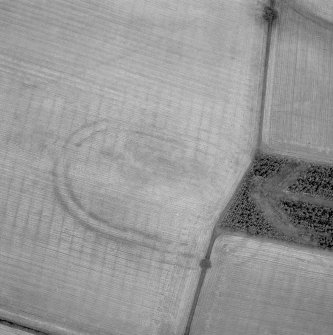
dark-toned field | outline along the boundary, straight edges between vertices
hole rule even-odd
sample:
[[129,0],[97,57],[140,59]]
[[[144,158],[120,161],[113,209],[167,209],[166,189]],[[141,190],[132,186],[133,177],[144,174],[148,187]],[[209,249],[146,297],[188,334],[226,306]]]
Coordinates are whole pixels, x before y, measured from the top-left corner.
[[240,186],[228,210],[220,220],[221,228],[244,232],[251,235],[260,236],[328,249],[333,248],[333,167],[315,164],[298,160],[293,160],[285,157],[262,154],[257,155],[253,163]]

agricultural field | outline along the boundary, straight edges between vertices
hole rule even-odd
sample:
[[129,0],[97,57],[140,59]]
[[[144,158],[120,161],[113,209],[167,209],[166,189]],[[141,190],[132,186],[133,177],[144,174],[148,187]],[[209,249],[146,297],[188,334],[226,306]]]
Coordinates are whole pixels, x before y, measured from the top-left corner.
[[275,8],[267,10],[266,15],[271,21],[270,37],[268,51],[266,84],[264,93],[261,135],[258,152],[230,202],[219,218],[206,257],[207,268],[203,268],[190,330],[191,335],[226,335],[259,334],[310,335],[315,334],[328,335],[332,334],[333,280],[332,274],[333,266],[332,250],[333,244],[333,168],[332,59],[333,46],[332,1],[295,1],[274,1]]
[[320,5],[311,1],[221,0],[49,0],[5,0],[0,2],[0,217],[0,332],[19,334],[32,331],[55,335],[259,335],[331,335],[333,298],[332,260],[333,234],[333,152],[332,76],[333,29],[330,19],[333,7],[325,0]]
[[233,234],[220,235],[215,242],[211,257],[212,268],[208,270],[201,292],[191,329],[191,335],[218,335],[222,334],[231,335],[283,334],[288,335],[331,335],[333,327],[332,313],[333,303],[333,260],[331,252],[324,251],[319,249],[311,249],[265,239],[250,237],[244,234]]
[[6,0],[0,3],[0,97],[1,109],[0,136],[2,144],[0,148],[0,314],[3,319],[52,334],[183,335],[201,269],[199,265],[206,251],[216,219],[229,201],[250,163],[256,149],[259,131],[261,89],[267,25],[261,16],[264,1],[117,0],[113,1],[58,0],[54,1]]
[[215,239],[207,259],[210,265],[201,272],[203,278],[191,326],[190,335],[236,334],[297,334],[330,334],[333,327],[331,312],[333,305],[333,279],[332,275],[333,261],[331,252],[333,245],[333,166],[295,159],[286,156],[258,153],[239,186],[233,198],[217,222]]
[[333,163],[333,116],[332,112],[333,96],[333,60],[332,56],[333,48],[333,25],[329,18],[333,11],[331,1],[307,1],[277,1],[276,5],[279,15],[272,30],[271,46],[268,69],[267,92],[263,124],[261,148],[265,151],[287,155],[293,157]]

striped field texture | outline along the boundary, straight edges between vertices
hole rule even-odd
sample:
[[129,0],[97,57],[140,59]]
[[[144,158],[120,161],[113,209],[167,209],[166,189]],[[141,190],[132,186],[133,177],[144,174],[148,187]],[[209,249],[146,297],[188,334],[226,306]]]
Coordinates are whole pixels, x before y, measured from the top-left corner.
[[269,66],[268,85],[263,127],[262,148],[265,150],[306,159],[328,162],[333,162],[333,115],[332,111],[333,97],[333,22],[328,21],[329,13],[333,13],[333,6],[325,1],[310,1],[278,1],[277,6],[279,17],[273,28]]
[[216,240],[211,258],[212,268],[208,271],[200,297],[192,327],[191,335],[259,335],[314,335],[331,335],[333,327],[332,311],[333,305],[333,261],[332,254],[317,250],[306,249],[275,242],[271,242],[234,234],[221,236]]
[[229,200],[251,161],[258,137],[261,84],[267,25],[261,19],[262,1],[192,0],[2,0],[0,4],[0,216],[0,316],[53,334],[180,335],[184,330],[200,272],[199,263],[206,250],[215,220]]

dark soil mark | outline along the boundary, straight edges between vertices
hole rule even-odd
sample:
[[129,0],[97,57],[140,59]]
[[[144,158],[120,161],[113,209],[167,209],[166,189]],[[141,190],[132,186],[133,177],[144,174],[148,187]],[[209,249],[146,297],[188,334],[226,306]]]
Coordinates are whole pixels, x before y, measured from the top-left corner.
[[267,237],[299,244],[327,249],[333,248],[333,167],[289,159],[285,157],[272,156],[260,153],[256,157],[234,198],[227,212],[220,218],[219,225],[221,229],[245,232],[250,235]]
[[274,7],[275,7],[275,1],[273,0],[273,1],[271,0],[269,5],[264,7],[263,17],[267,22],[271,23],[275,20],[276,20],[278,16],[278,12],[277,11]]
[[0,319],[0,324],[4,324],[2,325],[9,327],[7,328],[13,329],[13,335],[15,331],[16,330],[21,331],[28,334],[41,335],[48,335],[47,333],[37,330],[31,328],[8,320],[2,319]]

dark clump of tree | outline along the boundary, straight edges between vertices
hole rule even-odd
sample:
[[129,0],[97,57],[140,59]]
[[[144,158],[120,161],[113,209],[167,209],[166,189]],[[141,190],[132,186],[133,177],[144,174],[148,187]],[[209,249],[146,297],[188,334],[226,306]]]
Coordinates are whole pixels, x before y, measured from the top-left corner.
[[291,218],[295,226],[300,228],[305,231],[318,246],[325,249],[333,249],[333,209],[328,207],[316,206],[316,205],[298,201],[299,202],[289,201],[282,201],[281,206]]
[[[274,222],[270,222],[271,218],[266,217],[264,210],[252,195],[260,184],[279,173],[281,169],[292,162],[303,165],[304,170],[293,184],[287,189],[296,195],[301,193],[310,194],[316,197],[322,197],[333,200],[333,167],[312,164],[298,161],[287,158],[260,153],[258,153],[255,158],[253,163],[247,174],[243,179],[241,186],[238,190],[228,211],[220,223],[221,227],[224,227],[234,231],[238,231],[246,233],[250,235],[266,237],[299,243],[307,243],[308,239],[300,238],[296,236],[288,236],[278,229],[279,225]],[[305,235],[310,239],[309,244],[316,245],[321,248],[333,249],[333,208],[320,206],[316,204],[307,203],[300,201],[290,200],[286,200],[276,204],[284,210],[290,219],[290,223],[296,228],[298,228],[303,237]],[[293,170],[291,167],[291,174]]]
[[298,193],[306,193],[323,197],[330,199],[333,199],[333,167],[324,166],[316,165],[311,165],[298,179],[294,184],[289,187],[290,191]]
[[284,166],[288,161],[287,159],[260,153],[256,155],[254,162],[252,166],[252,172],[254,176],[256,176],[266,178],[278,172],[282,166]]
[[244,178],[242,186],[236,195],[232,204],[226,216],[221,222],[221,226],[232,230],[246,233],[250,235],[266,237],[278,239],[286,239],[286,237],[273,226],[265,217],[261,209],[254,201],[251,196],[252,188],[252,182],[253,174],[251,173]]

